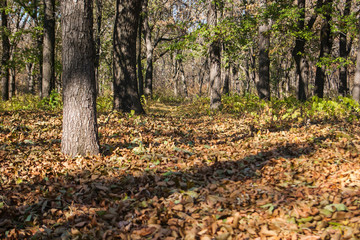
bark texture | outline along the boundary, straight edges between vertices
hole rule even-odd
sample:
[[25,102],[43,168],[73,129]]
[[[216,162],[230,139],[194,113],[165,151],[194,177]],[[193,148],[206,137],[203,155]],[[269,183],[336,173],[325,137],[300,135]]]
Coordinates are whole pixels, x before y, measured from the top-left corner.
[[96,87],[94,69],[94,59],[95,57],[93,37],[92,0],[63,0],[61,4],[62,30],[62,38],[63,44],[62,53],[63,73],[62,77],[63,81],[63,131],[61,149],[63,153],[72,157],[79,155],[94,155],[99,153],[99,148],[97,124],[96,111]]
[[[357,51],[356,65],[355,72],[354,80],[354,84],[352,92],[353,99],[359,102],[360,102],[360,43],[359,43]],[[360,33],[359,36],[360,38]]]
[[1,69],[1,75],[2,89],[1,87],[2,95],[2,100],[7,101],[5,100],[9,100],[9,83],[10,71],[9,67],[10,53],[10,43],[8,33],[8,16],[5,10],[7,7],[7,2],[6,0],[2,0],[0,4],[1,12],[1,26],[2,48]]
[[[307,79],[306,70],[307,69],[306,64],[306,60],[304,55],[305,51],[305,39],[301,37],[297,37],[295,42],[295,46],[292,53],[296,66],[296,73],[298,77],[298,98],[300,101],[304,101],[307,99],[306,92]],[[298,5],[300,16],[298,21],[297,26],[300,31],[304,31],[305,23],[305,7],[306,1],[304,0],[298,0]]]
[[153,86],[153,57],[154,47],[151,35],[151,31],[148,20],[148,19],[147,15],[145,18],[144,25],[145,35],[146,55],[146,64],[145,85],[144,92],[145,96],[150,97],[152,96]]
[[137,53],[138,51],[137,60],[137,64],[138,80],[139,94],[140,96],[144,95],[144,82],[142,68],[142,50],[141,52],[142,44],[142,34],[143,22],[143,18],[144,17],[140,16],[138,29],[137,46]]
[[[257,89],[260,99],[270,100],[270,60],[269,55],[270,39],[268,31],[269,31],[270,27],[270,25],[266,22],[263,23],[263,24],[259,26],[259,78],[257,84]],[[264,8],[266,4],[266,0],[262,0],[260,4],[261,4]]]
[[43,47],[43,63],[42,86],[41,97],[47,97],[50,95],[51,91],[55,89],[55,0],[44,0],[44,24]]
[[95,77],[96,85],[97,91],[96,89],[97,95],[99,95],[101,91],[100,90],[99,68],[100,64],[101,45],[101,41],[102,21],[102,14],[103,4],[102,0],[95,0],[96,10],[96,18],[95,37],[94,35],[95,43],[95,49],[96,47],[95,53],[96,51],[95,60],[95,64],[94,62],[95,68]]
[[[348,84],[347,77],[347,67],[346,65],[342,65],[339,70],[339,93],[343,96],[345,96],[349,94]],[[339,56],[344,59],[347,59],[349,53],[347,39],[347,33],[341,31],[339,34]],[[345,18],[350,15],[351,4],[351,0],[346,0],[343,15],[344,19]]]
[[[332,4],[333,0],[328,0],[324,1],[324,3],[325,7],[324,12],[324,16],[325,18],[320,31],[320,52],[318,60],[318,63],[322,61],[324,57],[328,57],[331,53],[332,43],[331,28],[330,24],[331,18],[331,14]],[[319,97],[319,98],[323,98],[324,94],[324,89],[326,73],[325,75],[326,66],[317,66],[316,72],[315,83],[315,92],[314,90],[315,95]]]
[[[213,38],[209,47],[210,77],[210,109],[215,110],[220,108],[221,104],[221,45],[220,40],[216,36],[212,36]],[[212,27],[217,27],[217,6],[216,1],[209,0],[208,7],[209,7],[208,14],[208,24]]]
[[138,26],[142,3],[142,0],[116,0],[116,14],[114,28],[114,65],[113,69],[114,73],[114,109],[123,111],[124,112],[129,112],[132,110],[139,114],[144,113],[140,100],[140,97],[138,92],[136,67],[137,59],[136,43]]

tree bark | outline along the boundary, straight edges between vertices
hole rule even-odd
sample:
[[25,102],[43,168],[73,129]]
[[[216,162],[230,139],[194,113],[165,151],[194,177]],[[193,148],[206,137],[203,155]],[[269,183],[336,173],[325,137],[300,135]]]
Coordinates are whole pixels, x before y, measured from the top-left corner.
[[[269,56],[270,38],[268,31],[270,30],[270,27],[268,23],[266,18],[265,21],[262,25],[259,26],[259,78],[257,84],[257,89],[260,99],[270,100],[270,60]],[[264,9],[266,6],[266,0],[262,0],[260,4],[261,4]]]
[[[306,85],[307,80],[306,71],[306,64],[305,62],[306,60],[304,55],[305,51],[304,47],[305,45],[305,39],[301,37],[297,37],[295,42],[295,46],[293,50],[292,55],[295,61],[296,65],[296,72],[298,79],[298,100],[302,101],[306,101],[307,98],[306,93]],[[297,25],[299,31],[304,31],[305,27],[305,7],[306,1],[304,0],[298,0],[298,4],[299,12],[300,16]]]
[[96,5],[96,29],[95,34],[96,32],[94,39],[95,37],[95,49],[96,47],[95,53],[96,51],[95,61],[94,66],[95,64],[95,73],[96,89],[97,95],[99,95],[101,91],[100,90],[99,68],[100,64],[101,45],[102,17],[102,11],[103,7],[102,0],[97,0],[95,1]]
[[145,83],[145,87],[144,91],[145,95],[146,96],[151,98],[153,89],[152,84],[153,86],[153,58],[154,46],[152,41],[151,32],[151,31],[148,20],[148,16],[146,16],[144,22],[145,37],[146,53],[146,58],[147,62],[146,66]]
[[142,46],[142,34],[143,22],[143,18],[141,15],[140,17],[138,29],[138,34],[137,49],[138,53],[137,58],[137,65],[138,79],[139,95],[142,96],[144,95],[144,82],[142,68]]
[[7,4],[7,0],[2,0],[0,4],[1,12],[1,25],[2,47],[2,51],[1,68],[2,90],[2,100],[7,101],[5,100],[9,100],[9,86],[10,68],[9,64],[10,56],[10,43],[8,33],[8,16],[6,12]]
[[137,33],[142,3],[142,0],[116,0],[116,12],[114,28],[114,65],[113,69],[114,73],[114,110],[121,110],[124,112],[129,112],[132,110],[139,114],[145,113],[141,104],[138,91],[136,66],[137,60],[136,61],[137,53],[136,49],[137,39]]
[[[324,9],[325,13],[324,14],[325,18],[320,31],[320,52],[318,60],[321,64],[322,59],[328,57],[329,57],[331,53],[332,43],[331,28],[330,24],[331,18],[331,14],[332,4],[333,0],[326,0],[324,3],[326,9]],[[323,98],[324,94],[325,74],[326,67],[324,66],[317,66],[316,72],[315,83],[315,92],[314,90],[315,95],[319,97],[319,98]]]
[[42,86],[41,97],[49,97],[51,91],[55,89],[55,0],[44,0],[44,24],[43,47],[43,63]]
[[[211,41],[209,48],[210,74],[210,109],[215,110],[220,108],[221,104],[221,43],[217,36],[213,33]],[[208,7],[209,7],[208,18],[208,23],[210,27],[215,28],[217,25],[217,5],[216,1],[209,0]]]
[[10,69],[9,87],[9,97],[10,99],[14,97],[15,97],[16,93],[16,67],[14,66],[13,65]]
[[[339,89],[339,93],[343,96],[345,96],[349,94],[349,92],[347,80],[347,65],[342,65],[339,70],[339,80],[340,84]],[[340,30],[339,37],[339,54],[340,58],[345,59],[347,59],[349,53],[348,49],[347,38],[347,34],[345,30],[345,33],[343,28],[341,32]],[[352,0],[346,0],[343,15],[344,19],[345,18],[350,15],[351,4]]]
[[74,157],[78,155],[95,155],[99,153],[98,131],[97,127],[96,108],[96,86],[94,68],[95,51],[93,39],[93,23],[92,0],[62,0],[61,5],[62,33],[62,55],[63,73],[62,77],[63,81],[63,130],[61,148],[62,153]]
[[223,94],[224,95],[229,95],[230,93],[230,68],[231,70],[230,66],[228,66],[225,68],[224,79]]

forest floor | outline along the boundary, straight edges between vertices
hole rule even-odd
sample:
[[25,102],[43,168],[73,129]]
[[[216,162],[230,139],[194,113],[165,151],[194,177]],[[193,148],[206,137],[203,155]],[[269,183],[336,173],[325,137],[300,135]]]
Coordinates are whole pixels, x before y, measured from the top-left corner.
[[360,125],[343,121],[309,121],[304,124],[292,123],[273,127],[240,115],[230,114],[201,114],[191,105],[169,105],[158,103],[149,108],[147,116],[134,116],[130,114],[99,114],[99,130],[102,156],[67,158],[60,153],[61,125],[61,112],[33,111],[0,112],[0,239],[18,239],[199,239],[203,240],[250,239],[360,239]]

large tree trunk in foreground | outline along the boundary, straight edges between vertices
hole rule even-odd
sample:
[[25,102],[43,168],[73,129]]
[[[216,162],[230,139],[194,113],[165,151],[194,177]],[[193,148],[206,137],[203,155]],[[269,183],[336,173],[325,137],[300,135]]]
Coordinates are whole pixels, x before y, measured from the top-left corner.
[[47,97],[50,95],[51,91],[55,89],[55,0],[44,0],[44,24],[43,47],[43,63],[42,86],[41,97]]
[[[219,109],[221,105],[221,44],[219,38],[211,41],[209,48],[210,73],[210,108],[213,110]],[[209,0],[208,7],[209,5],[208,21],[209,27],[216,27],[217,23],[217,5],[216,1]]]
[[70,0],[63,0],[61,4],[62,30],[62,39],[63,43],[62,50],[63,76],[62,74],[63,84],[63,100],[64,104],[63,111],[63,131],[61,149],[64,154],[74,157],[77,155],[94,155],[99,153],[99,148],[97,124],[96,111],[96,86],[94,70],[94,61],[95,55],[94,48],[93,35],[92,0],[80,0],[76,1]]
[[7,100],[9,99],[9,83],[10,71],[9,67],[10,53],[10,44],[9,37],[7,32],[8,26],[8,16],[5,9],[7,8],[7,2],[6,0],[2,0],[0,4],[0,8],[2,8],[1,13],[1,26],[2,48],[1,68],[2,92],[2,100],[6,101]]
[[116,0],[116,13],[114,29],[114,69],[113,67],[114,75],[114,109],[123,111],[124,112],[129,112],[132,110],[140,114],[144,113],[140,100],[137,83],[137,75],[136,68],[137,58],[136,43],[138,26],[142,3],[142,0]]

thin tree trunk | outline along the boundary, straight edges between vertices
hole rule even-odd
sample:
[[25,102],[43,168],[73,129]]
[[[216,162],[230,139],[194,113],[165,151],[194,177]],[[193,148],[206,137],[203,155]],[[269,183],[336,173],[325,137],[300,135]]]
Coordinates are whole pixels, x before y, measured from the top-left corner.
[[153,85],[152,80],[153,82],[153,54],[154,48],[151,35],[151,31],[148,20],[148,16],[146,16],[144,20],[145,39],[146,51],[146,58],[147,62],[146,66],[145,83],[145,88],[144,90],[145,96],[152,98]]
[[[339,80],[340,84],[339,89],[339,93],[343,96],[345,96],[349,94],[348,84],[347,77],[347,65],[342,65],[339,70]],[[347,33],[341,31],[339,35],[339,52],[340,58],[347,59],[349,51],[348,50],[347,37]],[[344,18],[348,17],[350,13],[351,5],[352,0],[346,0],[343,15]]]
[[[324,22],[323,23],[321,27],[320,36],[320,52],[318,60],[318,62],[321,62],[324,57],[329,57],[331,53],[332,43],[331,28],[330,24],[331,18],[331,14],[332,4],[333,0],[326,0],[324,3],[325,7],[326,7],[324,16],[325,16]],[[324,66],[317,66],[316,72],[315,83],[315,92],[314,90],[315,95],[319,97],[319,98],[323,98],[324,94],[325,77],[325,73],[326,67]]]
[[26,66],[27,73],[28,89],[31,94],[35,93],[34,92],[34,84],[35,86],[33,72],[34,67],[33,63],[27,63]]
[[121,110],[124,112],[129,112],[132,110],[139,114],[143,114],[145,112],[141,104],[138,89],[136,65],[137,61],[137,53],[136,49],[137,41],[137,35],[140,12],[141,12],[142,0],[116,0],[116,12],[114,28],[114,65],[113,69],[114,73],[114,110]]
[[[221,45],[220,40],[213,36],[217,39],[213,39],[209,47],[210,71],[210,108],[213,110],[219,109],[221,105]],[[208,22],[210,27],[217,27],[217,1],[209,0],[208,7],[209,7],[208,18]]]
[[10,73],[9,90],[9,97],[10,99],[14,97],[15,97],[16,91],[16,70],[15,66],[12,66],[10,69]]
[[2,100],[7,101],[5,100],[9,100],[9,86],[10,68],[9,64],[10,56],[10,43],[8,33],[8,16],[6,12],[7,4],[7,0],[2,0],[0,4],[1,10],[1,26],[2,48],[2,54],[1,65],[2,93]]
[[141,56],[142,50],[142,34],[143,22],[143,18],[141,15],[140,17],[138,29],[138,39],[137,44],[138,42],[137,49],[138,53],[137,58],[137,65],[138,77],[139,95],[142,96],[144,95],[144,82],[142,68],[142,59],[141,61],[142,55]]
[[96,22],[95,41],[95,49],[96,47],[95,53],[96,51],[95,60],[95,64],[94,62],[95,68],[95,73],[96,89],[97,95],[100,95],[101,93],[100,87],[99,70],[100,64],[101,44],[101,38],[102,24],[102,20],[103,4],[102,0],[97,0],[95,1],[96,9]]
[[55,89],[55,0],[44,0],[44,24],[43,47],[43,58],[42,73],[43,71],[42,80],[42,86],[41,97],[47,97],[50,95],[51,91]]
[[224,95],[229,95],[230,93],[230,68],[231,70],[230,66],[228,66],[225,68],[224,79],[223,94]]
[[62,0],[61,4],[62,32],[62,41],[63,87],[63,130],[61,146],[61,152],[74,158],[77,155],[95,155],[99,153],[99,148],[98,133],[96,111],[96,87],[94,67],[95,53],[95,48],[93,38],[93,23],[92,0]]
[[[293,50],[292,55],[295,61],[296,65],[296,72],[298,79],[298,99],[301,101],[305,101],[307,97],[306,95],[306,91],[305,87],[306,85],[305,81],[307,81],[305,73],[305,62],[306,60],[304,55],[305,49],[304,50],[305,43],[305,39],[301,37],[297,37],[295,42],[295,46]],[[298,0],[299,16],[297,26],[300,31],[303,31],[305,26],[305,7],[306,1],[304,0]]]
[[174,86],[174,95],[176,98],[179,94],[179,85],[178,80],[179,76],[178,78],[179,73],[178,60],[176,58],[176,54],[173,59],[174,65],[173,63],[174,70],[173,74]]
[[180,62],[180,66],[179,66],[181,74],[181,77],[183,85],[184,94],[187,99],[188,97],[188,89],[186,80],[183,66],[182,62]]

